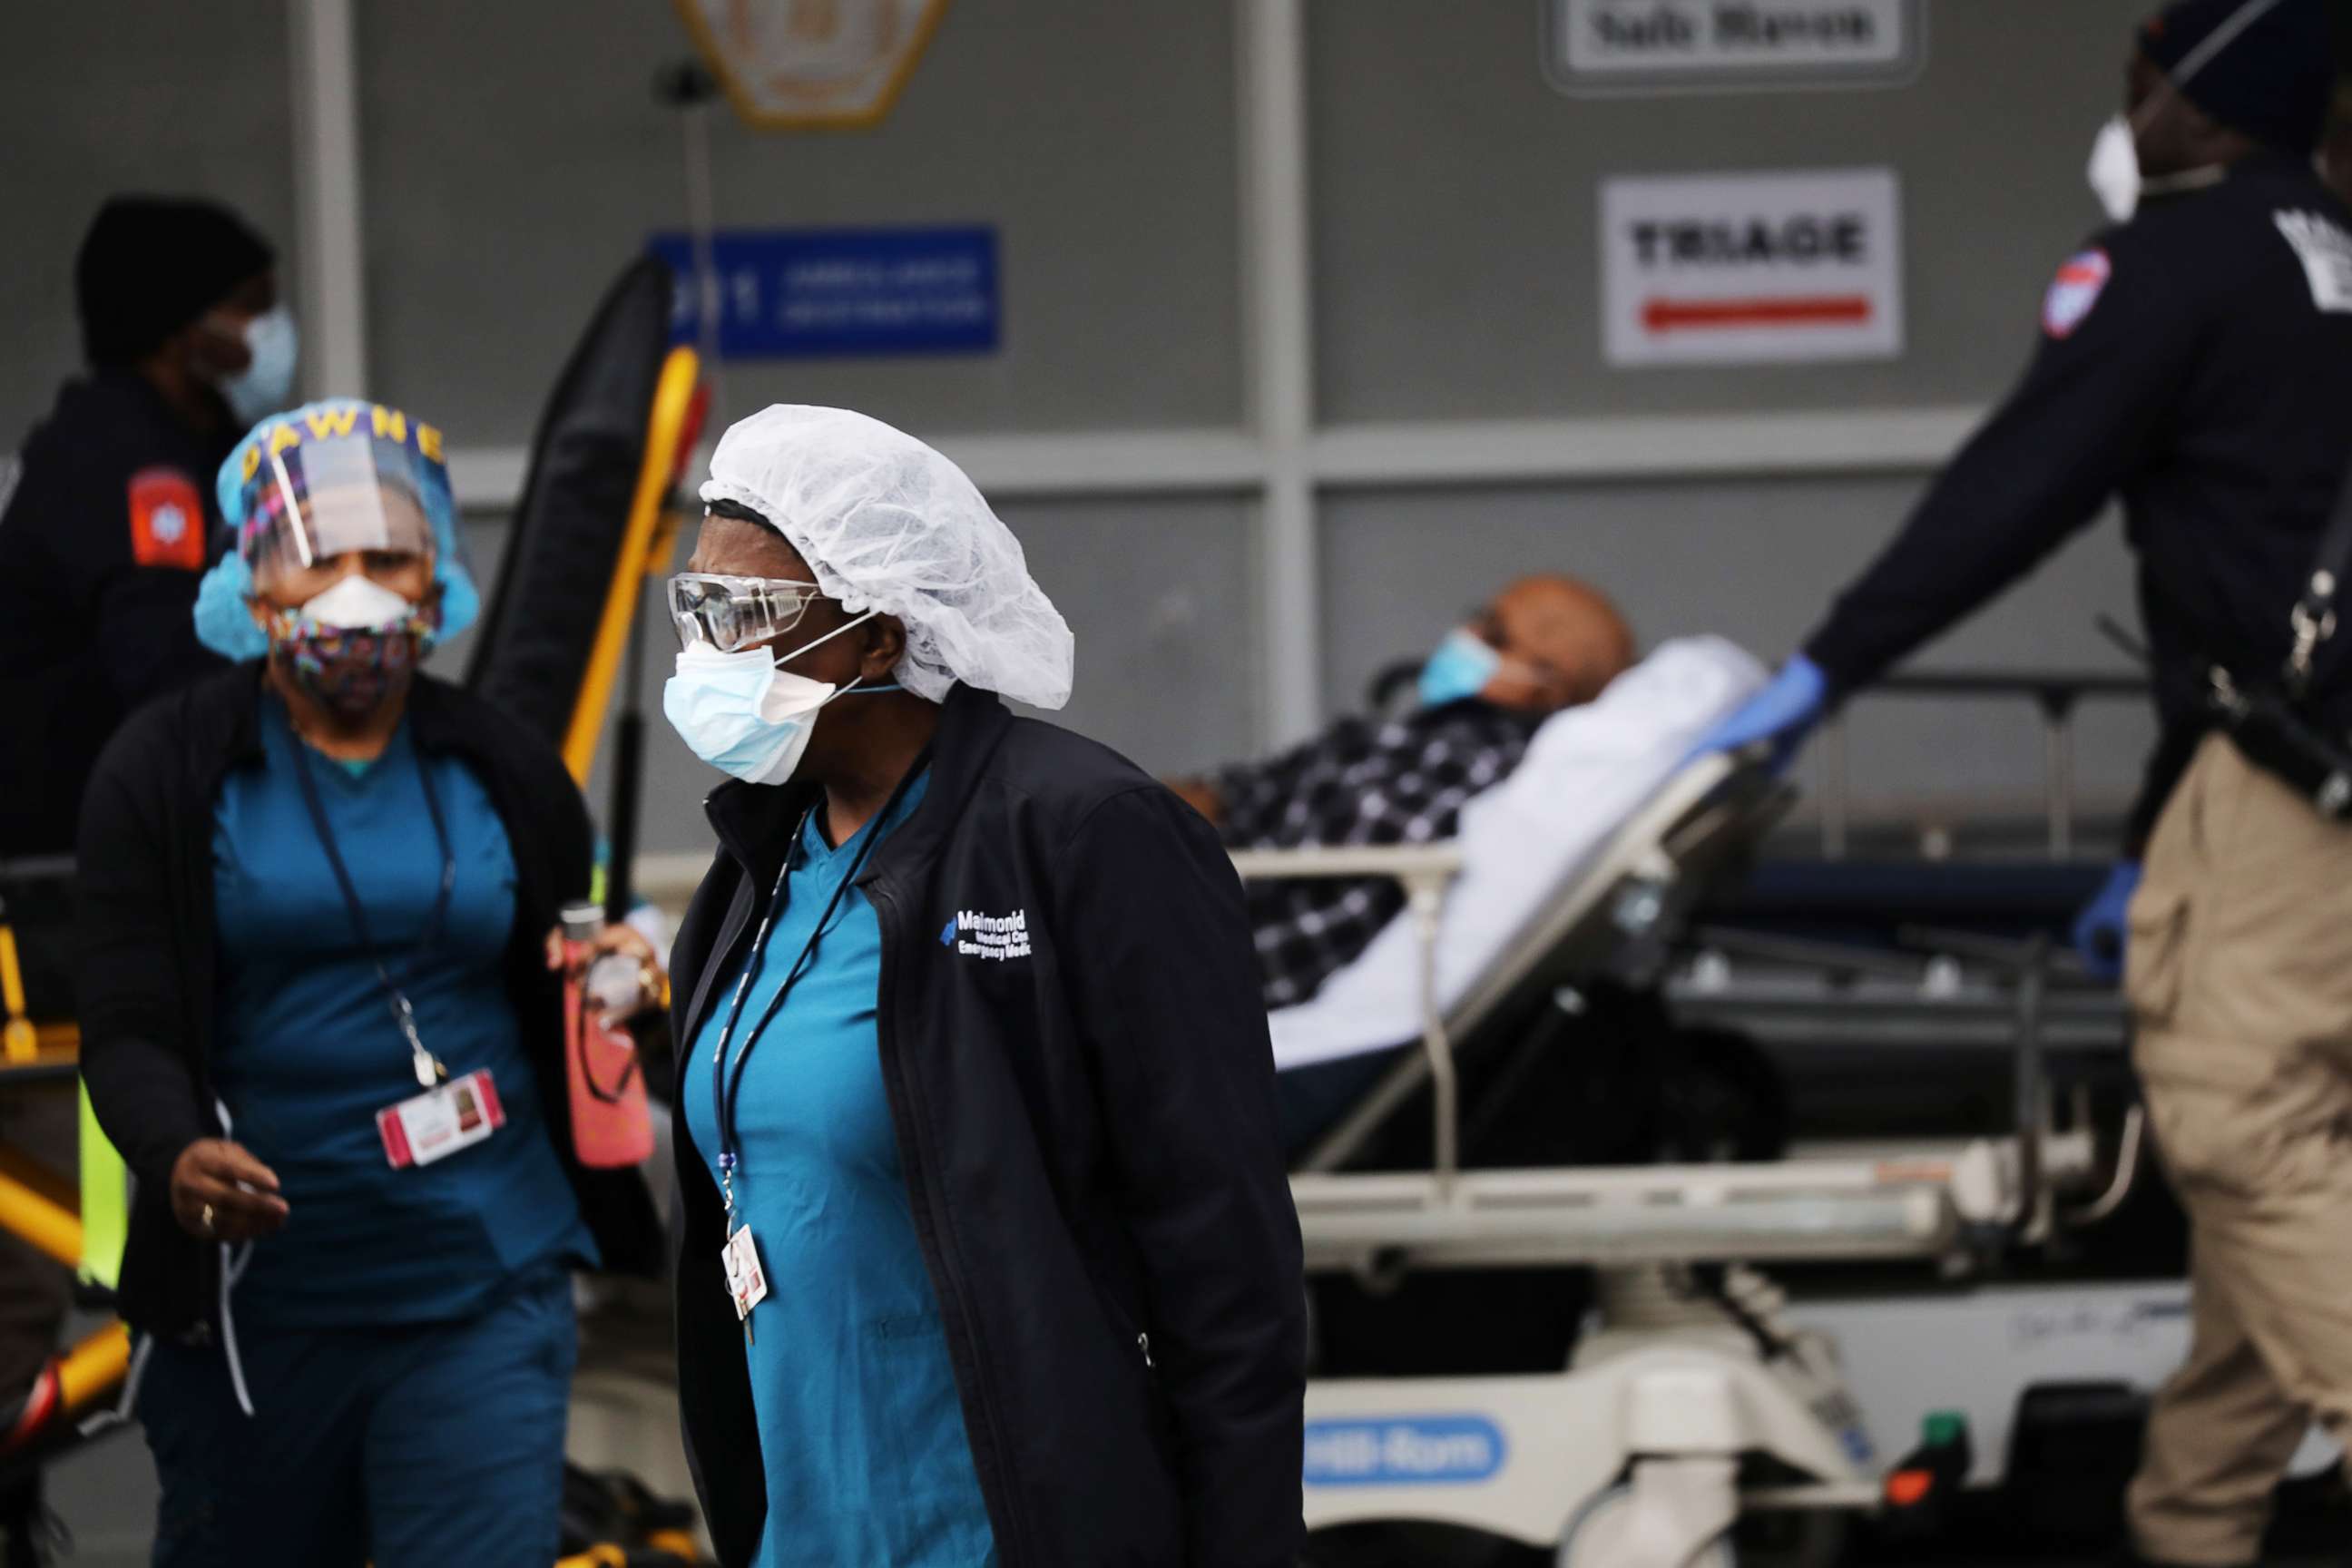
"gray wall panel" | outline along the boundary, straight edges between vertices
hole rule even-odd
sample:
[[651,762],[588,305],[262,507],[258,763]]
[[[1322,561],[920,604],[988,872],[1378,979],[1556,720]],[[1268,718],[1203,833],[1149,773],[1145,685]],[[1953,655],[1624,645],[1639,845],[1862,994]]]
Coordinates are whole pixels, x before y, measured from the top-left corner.
[[[1601,485],[1577,489],[1340,494],[1328,499],[1324,549],[1327,700],[1335,711],[1359,705],[1365,680],[1385,662],[1431,647],[1462,613],[1515,574],[1554,569],[1584,576],[1614,597],[1646,648],[1670,637],[1714,631],[1775,662],[1813,627],[1832,595],[1888,536],[1919,487],[1905,480],[1857,479]],[[1968,703],[1947,709],[1865,698],[1856,705],[1850,741],[1858,810],[1951,812],[1965,805],[2038,809],[2042,765],[2039,724],[2027,706]],[[1916,656],[1917,668],[2117,671],[2127,668],[2091,625],[2101,610],[2135,625],[2129,559],[2112,520],[2095,527],[1999,603]],[[2079,766],[2084,804],[2119,812],[2131,795],[2154,730],[2142,708],[2104,711],[2086,721]]]
[[[1310,6],[1309,102],[1320,413],[1327,418],[1458,417],[1968,402],[1990,398],[2012,379],[2032,342],[2041,293],[2054,268],[2101,219],[2081,175],[2094,132],[2117,104],[2129,28],[2149,9],[2146,0],[1931,0],[1927,66],[1912,86],[1881,89],[1571,100],[1549,88],[1539,72],[1538,0],[1318,0]],[[1597,202],[1603,175],[1838,167],[1891,164],[1902,176],[1908,351],[1899,361],[1839,365],[1606,371],[1600,353]]]
[[[729,367],[729,397],[738,412],[775,401],[841,403],[912,427],[965,430],[1233,424],[1241,406],[1231,7],[1103,5],[1086,0],[998,0],[951,5],[892,116],[877,130],[818,134],[751,132],[721,106],[711,120],[719,221],[731,226],[994,223],[1000,230],[1003,345],[994,355],[754,363]],[[680,126],[649,92],[656,66],[690,52],[670,7],[649,0],[415,0],[359,9],[373,343],[380,389],[436,415],[460,445],[520,441],[599,292],[652,230],[685,225]]]
[[238,208],[278,244],[286,287],[294,288],[289,56],[284,5],[197,6],[164,0],[130,0],[104,5],[37,5],[10,7],[0,83],[0,147],[5,147],[6,242],[0,256],[0,446],[13,446],[81,361],[73,296],[73,255],[91,217],[106,195],[131,191],[210,196]]

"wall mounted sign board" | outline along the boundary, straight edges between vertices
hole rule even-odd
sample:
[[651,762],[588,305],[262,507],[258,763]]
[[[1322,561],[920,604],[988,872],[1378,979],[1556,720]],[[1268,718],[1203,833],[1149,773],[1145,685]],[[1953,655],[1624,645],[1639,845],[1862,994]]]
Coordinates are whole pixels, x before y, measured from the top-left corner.
[[681,20],[741,120],[761,129],[857,128],[876,125],[887,115],[913,71],[944,10],[948,0],[673,0]]
[[[1000,312],[997,234],[992,226],[844,229],[721,230],[712,241],[712,271],[719,309],[718,349],[723,359],[988,353],[999,346]],[[670,266],[676,283],[671,325],[675,342],[699,342],[695,243],[688,234],[671,232],[652,236],[649,247]]]
[[1882,359],[1900,356],[1904,342],[1899,184],[1891,169],[1607,178],[1600,191],[1604,360],[1614,367]]
[[1544,0],[1543,67],[1548,79],[1561,92],[1580,96],[1903,85],[1916,77],[1924,62],[1927,40],[1925,0]]

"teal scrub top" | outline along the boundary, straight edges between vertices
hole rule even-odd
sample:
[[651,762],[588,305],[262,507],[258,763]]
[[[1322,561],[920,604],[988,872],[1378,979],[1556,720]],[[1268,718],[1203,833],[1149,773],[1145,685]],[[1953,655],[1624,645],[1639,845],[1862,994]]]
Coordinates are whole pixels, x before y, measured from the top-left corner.
[[[483,785],[457,757],[428,758],[457,870],[439,940],[420,950],[442,876],[442,857],[423,789],[410,726],[403,722],[380,757],[362,767],[340,766],[302,748],[276,694],[264,691],[258,720],[265,763],[227,774],[215,805],[212,847],[218,954],[214,1079],[237,1140],[279,1176],[289,1213],[281,1231],[257,1241],[235,1292],[241,1324],[310,1327],[463,1320],[489,1306],[521,1277],[548,1267],[594,1264],[598,1253],[557,1157],[505,976],[517,913],[517,871],[506,829]],[[306,766],[367,917],[369,931],[414,1007],[419,1035],[455,1077],[488,1068],[507,1123],[488,1139],[424,1167],[391,1168],[376,1124],[379,1110],[419,1093],[410,1055],[322,848],[293,769]]]
[[[877,1018],[881,955],[879,923],[864,893],[845,889],[803,976],[751,1049],[733,1098],[736,1218],[752,1230],[770,1294],[752,1310],[746,1352],[766,1482],[767,1511],[757,1564],[770,1568],[820,1563],[887,1564],[894,1568],[992,1568],[998,1560],[965,1431],[946,1342],[916,1233],[881,1070]],[[929,780],[915,779],[898,804],[836,848],[825,844],[815,811],[804,825],[780,913],[729,1045],[730,1064],[776,994],[869,835],[878,843],[917,807]],[[712,1054],[731,1007],[740,969],[729,973],[679,1074],[689,1136],[717,1183],[719,1142],[712,1089]]]

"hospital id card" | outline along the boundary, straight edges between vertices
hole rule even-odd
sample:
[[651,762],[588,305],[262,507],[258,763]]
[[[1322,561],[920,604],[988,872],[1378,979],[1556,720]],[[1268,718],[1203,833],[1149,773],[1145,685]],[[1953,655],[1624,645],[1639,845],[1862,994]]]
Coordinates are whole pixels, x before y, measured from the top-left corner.
[[489,1070],[478,1069],[379,1111],[376,1120],[389,1164],[394,1169],[426,1165],[488,1138],[506,1121]]
[[730,1295],[740,1321],[748,1319],[753,1308],[769,1293],[752,1233],[748,1226],[732,1232],[721,1251]]

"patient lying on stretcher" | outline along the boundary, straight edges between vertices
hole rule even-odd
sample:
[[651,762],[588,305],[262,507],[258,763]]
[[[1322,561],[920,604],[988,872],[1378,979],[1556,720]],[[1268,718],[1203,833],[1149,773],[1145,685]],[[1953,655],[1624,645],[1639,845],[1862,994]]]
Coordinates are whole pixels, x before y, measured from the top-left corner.
[[[1342,719],[1311,740],[1274,757],[1233,764],[1171,785],[1212,822],[1232,850],[1431,843],[1454,837],[1464,805],[1511,774],[1547,717],[1592,700],[1634,660],[1633,638],[1624,620],[1603,594],[1571,577],[1540,574],[1515,581],[1445,639],[1423,667],[1411,703],[1399,712]],[[1403,904],[1393,880],[1261,882],[1249,888],[1250,912],[1269,1011],[1304,1002],[1364,950]]]

